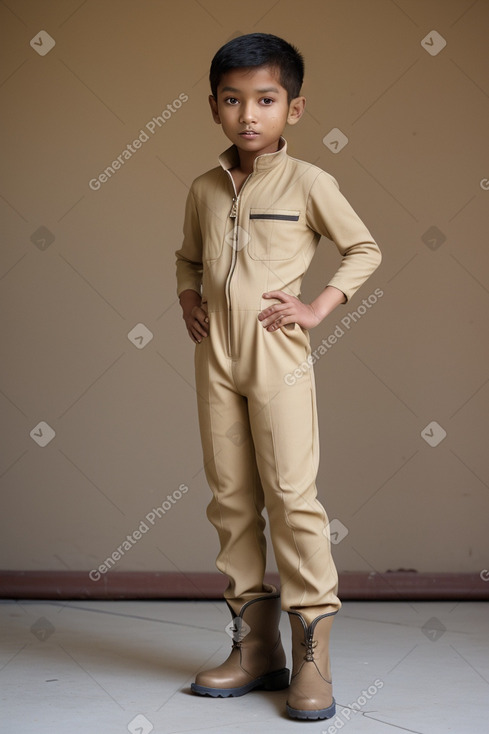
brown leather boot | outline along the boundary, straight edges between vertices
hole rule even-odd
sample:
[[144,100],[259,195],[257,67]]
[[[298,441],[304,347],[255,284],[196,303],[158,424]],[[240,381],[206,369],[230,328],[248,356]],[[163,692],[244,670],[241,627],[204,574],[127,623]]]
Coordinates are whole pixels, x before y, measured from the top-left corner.
[[309,626],[302,615],[297,612],[288,612],[292,631],[292,646],[293,668],[286,708],[288,714],[291,718],[302,719],[327,719],[333,717],[336,712],[335,701],[332,694],[332,685],[329,655],[329,640],[331,627],[336,612],[321,615],[315,618]]
[[256,688],[262,688],[266,690],[281,690],[289,685],[289,670],[285,667],[286,657],[282,646],[279,628],[281,610],[280,595],[276,592],[246,602],[241,608],[236,618],[232,607],[227,603],[233,616],[233,643],[231,652],[227,660],[217,668],[198,673],[195,682],[191,684],[191,690],[197,694],[218,697],[241,696]]

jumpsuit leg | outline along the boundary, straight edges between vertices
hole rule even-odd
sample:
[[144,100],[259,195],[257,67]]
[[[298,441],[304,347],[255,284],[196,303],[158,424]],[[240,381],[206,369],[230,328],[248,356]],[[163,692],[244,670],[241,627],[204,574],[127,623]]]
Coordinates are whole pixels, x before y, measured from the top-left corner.
[[262,514],[264,507],[264,496],[256,464],[255,453],[250,431],[247,399],[237,392],[233,382],[231,361],[224,354],[216,337],[218,325],[214,323],[214,344],[207,337],[196,347],[195,358],[199,421],[206,478],[213,494],[207,509],[207,517],[217,530],[220,543],[220,551],[216,560],[216,567],[228,577],[228,586],[223,595],[236,613],[247,601],[263,595],[271,589],[263,582],[266,563],[266,539],[264,534],[265,520]]
[[[319,444],[315,386],[313,370],[306,362],[310,350],[309,335],[297,325],[282,328],[271,334],[248,318],[244,318],[240,326],[241,354],[255,354],[254,364],[243,360],[239,385],[248,398],[251,431],[270,524],[270,532],[281,583],[282,608],[287,611],[299,610],[310,623],[319,615],[337,612],[342,605],[337,594],[338,578],[327,531],[328,519],[326,511],[317,498],[316,479],[319,461]],[[285,377],[305,361],[307,366],[293,385],[287,384]]]
[[318,453],[315,449],[317,438],[317,420],[312,379],[312,374],[292,386],[286,385],[274,394],[254,396],[249,405],[252,436],[256,447],[256,457],[265,497],[265,503],[269,517],[271,538],[281,581],[282,608],[287,611],[298,610],[311,621],[319,615],[338,611],[340,604],[337,594],[338,577],[331,553],[327,528],[329,520],[324,508],[317,498],[316,479],[318,464]]

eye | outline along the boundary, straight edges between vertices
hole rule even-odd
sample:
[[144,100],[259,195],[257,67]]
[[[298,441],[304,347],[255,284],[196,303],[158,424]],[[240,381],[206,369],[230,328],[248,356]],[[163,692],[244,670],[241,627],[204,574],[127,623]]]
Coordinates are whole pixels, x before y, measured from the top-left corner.
[[234,105],[238,103],[238,101],[236,98],[232,97],[229,97],[224,100],[226,104]]
[[269,106],[274,103],[274,99],[270,98],[263,98],[262,101],[263,102],[265,106]]

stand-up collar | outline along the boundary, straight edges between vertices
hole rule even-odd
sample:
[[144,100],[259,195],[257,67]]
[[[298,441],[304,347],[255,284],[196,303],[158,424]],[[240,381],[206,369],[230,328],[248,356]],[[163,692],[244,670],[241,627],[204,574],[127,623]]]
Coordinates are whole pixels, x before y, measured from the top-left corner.
[[[287,141],[282,137],[280,137],[279,146],[279,150],[274,152],[260,155],[255,158],[253,166],[254,172],[266,171],[279,165],[284,161],[287,154]],[[218,159],[221,166],[226,170],[239,166],[240,162],[237,146],[232,145],[221,154]]]

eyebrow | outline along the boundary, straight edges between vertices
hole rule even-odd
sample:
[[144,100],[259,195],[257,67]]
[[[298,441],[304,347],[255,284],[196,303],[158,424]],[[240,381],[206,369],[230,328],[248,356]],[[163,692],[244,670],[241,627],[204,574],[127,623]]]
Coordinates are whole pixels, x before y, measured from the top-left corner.
[[[272,92],[279,93],[279,89],[275,87],[268,87],[270,88],[256,89],[254,91],[262,94],[265,93]],[[221,92],[234,92],[239,93],[241,90],[238,89],[233,87],[227,86],[222,88]]]

